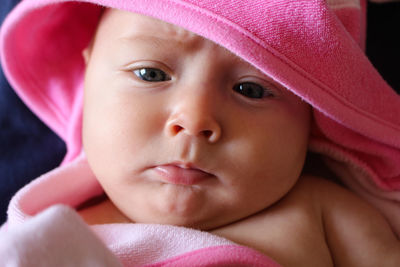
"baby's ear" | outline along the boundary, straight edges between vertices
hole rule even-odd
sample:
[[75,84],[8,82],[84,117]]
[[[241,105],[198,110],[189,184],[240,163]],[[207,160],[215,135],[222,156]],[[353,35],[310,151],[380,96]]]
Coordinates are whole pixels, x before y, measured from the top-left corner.
[[90,58],[91,50],[91,46],[89,46],[82,51],[82,55],[84,59],[86,66],[88,63]]

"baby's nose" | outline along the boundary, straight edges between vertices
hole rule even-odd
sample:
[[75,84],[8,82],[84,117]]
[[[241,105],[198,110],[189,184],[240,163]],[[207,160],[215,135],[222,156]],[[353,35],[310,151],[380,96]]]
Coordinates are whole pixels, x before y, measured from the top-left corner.
[[208,142],[213,143],[217,142],[221,137],[222,131],[221,126],[217,119],[213,110],[214,108],[206,104],[200,99],[195,99],[194,97],[190,97],[181,100],[180,104],[173,109],[166,123],[165,129],[167,134],[172,137],[182,134],[205,138]]

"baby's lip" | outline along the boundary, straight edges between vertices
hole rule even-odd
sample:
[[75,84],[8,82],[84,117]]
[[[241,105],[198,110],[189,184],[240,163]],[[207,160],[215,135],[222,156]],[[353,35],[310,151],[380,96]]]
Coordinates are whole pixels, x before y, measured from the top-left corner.
[[189,163],[173,162],[175,163],[171,163],[160,165],[155,166],[154,169],[161,179],[163,181],[170,184],[185,185],[193,185],[198,184],[204,181],[215,177],[214,175],[194,166],[193,164]]

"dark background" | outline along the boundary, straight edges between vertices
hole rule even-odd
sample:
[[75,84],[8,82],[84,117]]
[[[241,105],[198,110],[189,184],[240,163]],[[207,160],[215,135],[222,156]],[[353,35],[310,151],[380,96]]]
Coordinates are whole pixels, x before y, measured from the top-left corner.
[[367,48],[366,52],[371,61],[388,83],[399,93],[400,93],[400,31],[400,2],[395,2],[393,3],[378,4],[370,3],[368,4],[367,23]]
[[[33,179],[59,165],[65,153],[65,144],[30,112],[14,93],[7,82],[0,68],[0,224],[6,220],[6,210],[10,199],[17,190]],[[398,36],[400,32],[400,2],[395,3],[379,4],[369,3],[368,10],[367,54],[386,81],[400,94],[400,70],[399,66],[400,58],[400,42]],[[0,23],[6,15],[19,0],[2,0],[0,7]]]

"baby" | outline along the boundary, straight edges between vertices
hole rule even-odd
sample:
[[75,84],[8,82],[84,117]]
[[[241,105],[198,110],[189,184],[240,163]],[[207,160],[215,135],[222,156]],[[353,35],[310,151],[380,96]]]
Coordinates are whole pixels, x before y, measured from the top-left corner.
[[91,170],[105,192],[105,196],[94,203],[79,203],[77,210],[82,218],[90,225],[126,223],[163,224],[181,226],[207,231],[258,251],[270,257],[283,266],[400,266],[400,243],[387,221],[378,210],[345,188],[305,170],[315,118],[312,112],[312,106],[254,66],[218,44],[180,27],[150,17],[116,9],[104,9],[93,40],[83,52],[85,68],[82,134],[83,148]]
[[220,46],[181,28],[144,16],[117,10],[107,10],[101,20],[92,45],[84,52],[87,65],[85,80],[85,95],[83,125],[83,144],[90,166],[110,199],[79,212],[89,224],[130,222],[157,223],[186,226],[209,231],[267,254],[284,266],[398,266],[400,262],[400,244],[381,215],[374,209],[346,190],[326,180],[302,174],[307,151],[311,118],[309,105],[250,65]]

